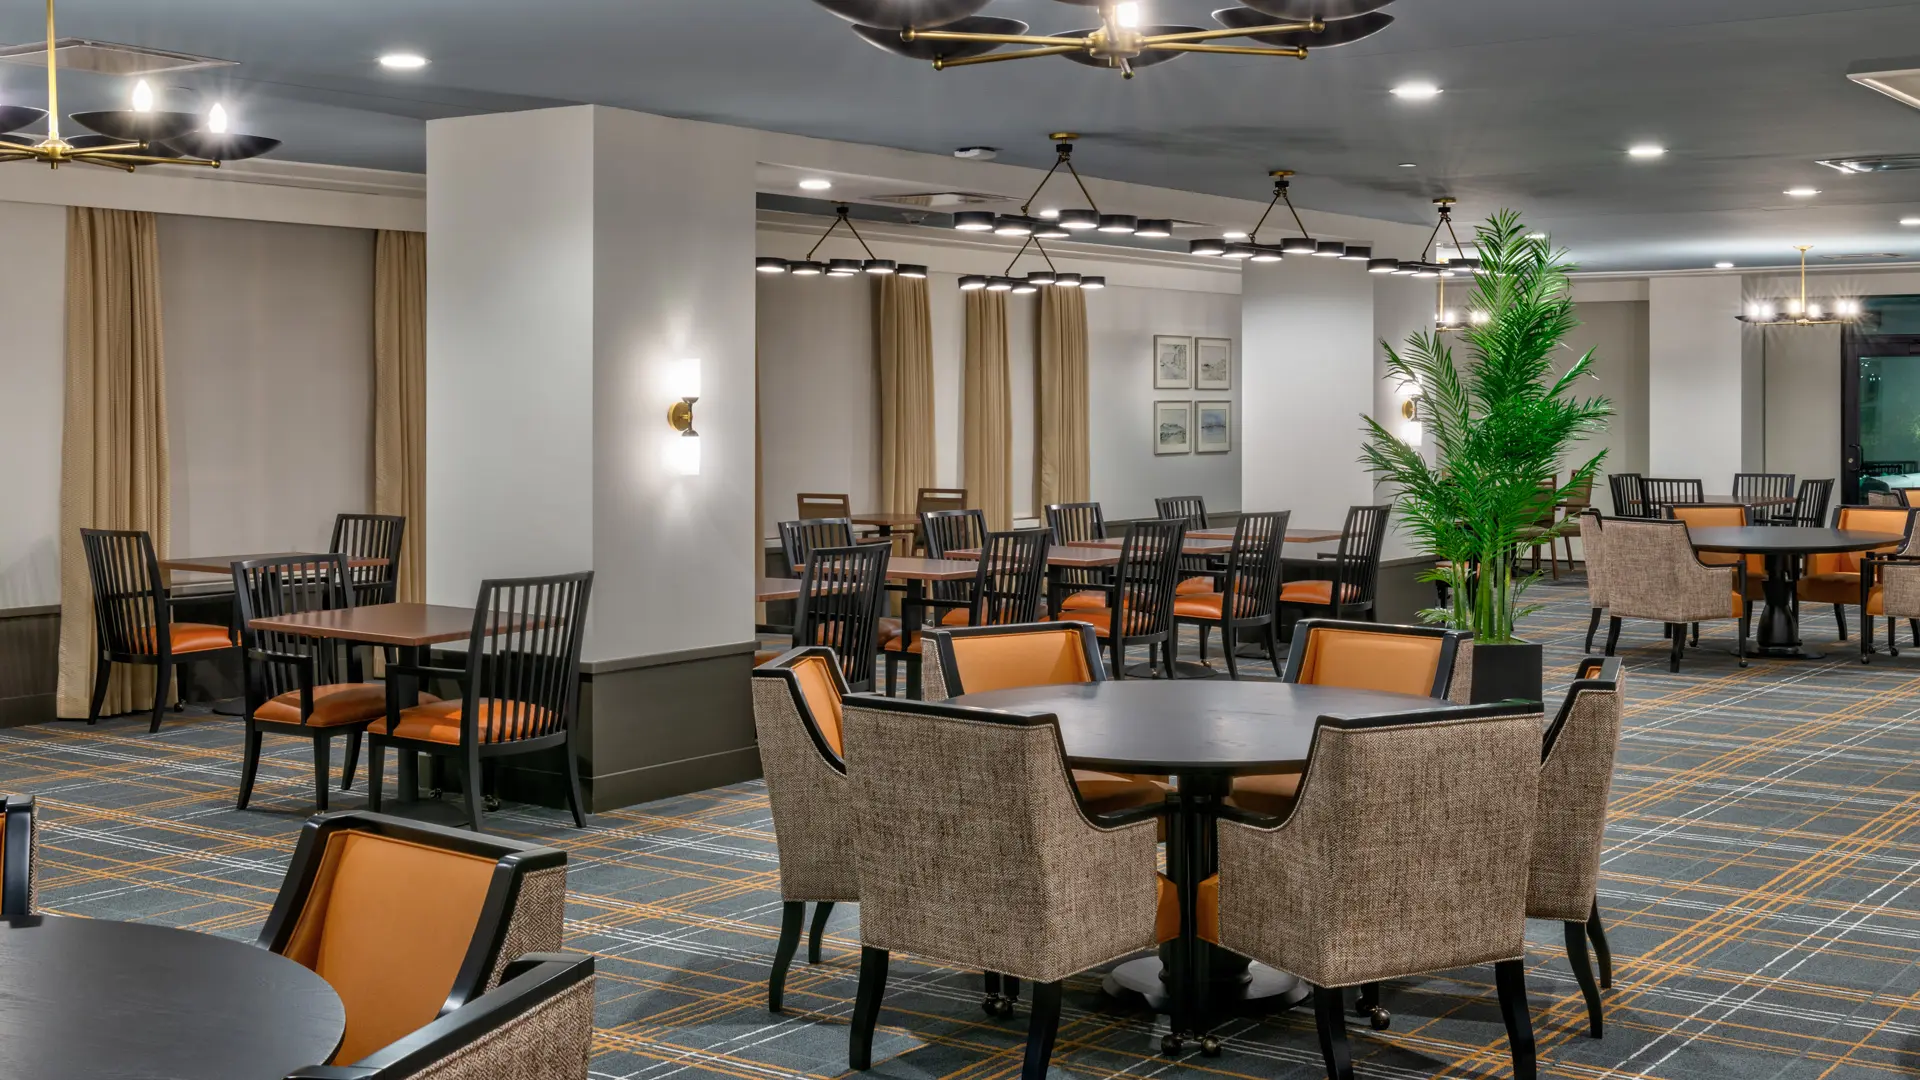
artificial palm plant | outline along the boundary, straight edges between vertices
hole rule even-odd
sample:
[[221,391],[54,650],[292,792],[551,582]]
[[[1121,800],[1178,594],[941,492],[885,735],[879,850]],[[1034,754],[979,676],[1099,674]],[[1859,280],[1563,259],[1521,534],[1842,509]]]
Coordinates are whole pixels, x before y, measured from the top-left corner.
[[[1441,565],[1424,578],[1447,585],[1448,605],[1421,613],[1427,620],[1472,632],[1479,645],[1512,645],[1516,620],[1532,609],[1519,603],[1533,577],[1516,573],[1521,544],[1541,538],[1537,525],[1556,505],[1589,488],[1606,454],[1603,450],[1563,473],[1575,442],[1602,431],[1613,409],[1606,397],[1577,398],[1573,390],[1591,372],[1592,350],[1556,378],[1553,371],[1563,337],[1577,324],[1567,274],[1572,268],[1545,238],[1531,233],[1509,209],[1476,228],[1476,245],[1484,269],[1468,307],[1486,316],[1457,332],[1464,363],[1443,332],[1416,333],[1398,350],[1387,344],[1389,378],[1417,386],[1425,438],[1434,450],[1432,459],[1370,418],[1362,460],[1377,477],[1395,487],[1400,522]],[[1552,528],[1549,539],[1572,523]]]

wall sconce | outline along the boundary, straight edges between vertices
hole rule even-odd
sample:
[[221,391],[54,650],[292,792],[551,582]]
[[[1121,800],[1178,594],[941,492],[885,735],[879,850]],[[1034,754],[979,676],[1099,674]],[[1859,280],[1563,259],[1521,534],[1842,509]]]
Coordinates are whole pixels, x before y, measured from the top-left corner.
[[699,435],[694,426],[694,407],[701,394],[699,360],[685,361],[686,374],[681,377],[681,397],[668,408],[668,423],[677,435],[669,437],[667,449],[668,462],[678,474],[688,476],[699,475],[701,467],[701,449]]

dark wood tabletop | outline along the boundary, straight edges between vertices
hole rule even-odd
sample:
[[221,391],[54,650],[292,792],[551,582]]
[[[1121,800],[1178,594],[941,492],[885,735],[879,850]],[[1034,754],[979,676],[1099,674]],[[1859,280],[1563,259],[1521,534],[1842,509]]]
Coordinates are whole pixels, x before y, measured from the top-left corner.
[[295,962],[248,943],[154,925],[49,916],[0,921],[0,1074],[0,1080],[276,1080],[299,1068],[326,1063],[340,1046],[345,1024],[344,1007],[334,990],[319,976]]
[[[1202,537],[1189,532],[1183,546],[1183,554],[1191,556],[1225,555],[1231,553],[1233,547],[1231,537],[1224,540]],[[1087,540],[1076,542],[1076,546],[1096,547],[1118,549],[1126,543],[1124,537],[1109,537],[1102,539]]]
[[1715,494],[1705,496],[1697,500],[1676,500],[1672,501],[1648,500],[1650,506],[1685,505],[1742,506],[1749,507],[1774,507],[1795,505],[1795,498],[1783,496],[1765,496],[1737,497],[1730,495]]
[[889,560],[885,574],[890,580],[903,581],[972,581],[978,573],[977,556],[971,561],[957,558],[943,559],[933,559],[914,557],[894,557]]
[[[325,558],[327,553],[295,552],[169,558],[159,562],[163,568],[175,572],[191,572],[226,575],[230,573],[233,562],[247,562],[265,559],[288,561]],[[349,557],[346,564],[352,568],[378,567],[387,565],[388,559],[372,557]]]
[[1129,680],[1024,688],[963,695],[952,700],[959,706],[1057,715],[1067,756],[1076,765],[1138,773],[1254,773],[1298,766],[1306,760],[1317,719],[1323,715],[1354,717],[1447,707],[1445,702],[1425,697],[1309,685],[1220,680]]
[[[1305,544],[1339,541],[1344,535],[1342,530],[1305,527],[1296,529],[1290,528],[1285,537],[1287,542]],[[1187,534],[1189,539],[1217,540],[1232,541],[1236,530],[1229,528],[1192,531]]]
[[793,578],[772,578],[762,577],[757,580],[756,601],[762,603],[797,599],[800,593],[800,580]]
[[1862,551],[1900,545],[1904,538],[1897,534],[1827,528],[1782,526],[1749,526],[1745,527],[1707,527],[1688,530],[1690,541],[1695,550],[1720,553],[1783,554],[1806,554]]
[[396,603],[310,612],[292,615],[257,618],[248,623],[250,628],[313,637],[330,638],[404,647],[418,647],[468,639],[473,626],[474,612],[471,608],[410,603]]
[[916,528],[919,524],[920,520],[917,514],[900,512],[869,512],[854,515],[849,519],[853,525],[886,528]]
[[[1060,568],[1088,569],[1117,566],[1120,560],[1122,551],[1120,546],[1087,545],[1055,545],[1050,547],[1048,553],[1049,567]],[[948,552],[953,560],[965,560],[971,563],[977,562],[981,553],[979,549],[964,549]]]

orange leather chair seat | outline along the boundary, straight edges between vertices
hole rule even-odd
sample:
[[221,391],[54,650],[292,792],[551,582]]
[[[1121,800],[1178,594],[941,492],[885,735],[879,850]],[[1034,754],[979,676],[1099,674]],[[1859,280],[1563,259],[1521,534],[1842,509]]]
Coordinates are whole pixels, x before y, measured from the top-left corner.
[[[313,688],[313,711],[306,721],[308,727],[326,727],[352,724],[380,719],[386,715],[386,693],[384,685],[367,683],[319,685]],[[263,704],[254,714],[257,720],[296,725],[301,724],[299,691],[294,691],[276,696]],[[437,703],[440,699],[431,695],[421,694],[422,703]]]
[[1168,789],[1154,782],[1118,774],[1075,769],[1072,775],[1081,800],[1089,812],[1098,815],[1158,804],[1164,801]]
[[1817,603],[1849,605],[1859,603],[1861,575],[1856,572],[1829,572],[1802,576],[1796,588],[1800,599]]
[[[1104,609],[1073,611],[1070,616],[1062,616],[1070,621],[1084,622],[1093,626],[1098,636],[1107,638],[1111,633],[1112,611]],[[1127,616],[1127,632],[1128,636],[1147,632],[1153,619],[1145,612],[1133,612]]]
[[[1200,881],[1197,889],[1196,934],[1203,940],[1217,943],[1219,936],[1219,876],[1215,874]],[[1158,889],[1158,907],[1156,915],[1156,937],[1158,942],[1163,943],[1179,938],[1180,908],[1177,887],[1174,882],[1164,875],[1156,874]]]
[[[896,634],[886,639],[881,646],[881,651],[889,653],[902,653],[903,636]],[[923,655],[924,632],[915,635],[912,641],[903,651],[909,655]]]
[[[367,729],[374,734],[454,745],[459,744],[464,707],[461,701],[451,700],[419,704],[401,711],[398,724],[390,726],[389,720],[382,718]],[[482,742],[493,742],[492,731],[496,719],[505,724],[524,723],[532,727],[541,727],[548,723],[546,709],[529,709],[525,715],[503,708],[517,703],[481,698],[478,731]]]
[[966,626],[970,625],[971,610],[966,608],[955,608],[947,611],[939,620],[942,626]]
[[1176,587],[1176,596],[1190,596],[1214,592],[1215,580],[1209,576],[1201,576],[1183,579]]
[[1242,775],[1233,779],[1229,801],[1235,805],[1252,812],[1277,817],[1290,813],[1297,795],[1302,777],[1301,773]]
[[[236,647],[228,627],[207,624],[184,622],[174,622],[169,625],[169,632],[171,651],[174,655]],[[152,627],[144,627],[134,643],[152,652],[157,652],[157,647],[153,640]]]
[[[1175,597],[1175,614],[1179,617],[1214,620],[1221,620],[1224,606],[1224,594],[1216,593],[1209,593],[1202,595],[1194,595]],[[1243,612],[1242,618],[1251,613],[1254,605],[1249,597],[1243,595],[1239,606]]]
[[1072,594],[1062,601],[1061,607],[1062,613],[1087,610],[1104,609],[1107,604],[1107,593],[1097,590],[1087,590]]
[[[1283,603],[1305,604],[1331,606],[1334,582],[1326,580],[1313,581],[1296,581],[1283,584],[1278,599]],[[1348,585],[1343,588],[1343,601],[1350,602],[1357,599],[1358,591],[1354,586]]]

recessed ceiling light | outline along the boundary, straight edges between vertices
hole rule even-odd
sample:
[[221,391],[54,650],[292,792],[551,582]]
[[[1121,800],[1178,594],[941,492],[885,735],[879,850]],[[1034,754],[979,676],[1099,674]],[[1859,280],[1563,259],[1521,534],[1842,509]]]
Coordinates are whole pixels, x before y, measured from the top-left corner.
[[1820,190],[1809,187],[1793,187],[1785,190],[1783,193],[1791,197],[1800,198],[1811,198],[1820,194]]
[[1729,269],[1734,267],[1734,263],[1727,261],[1721,261],[1714,264],[1716,269]]
[[423,56],[415,53],[397,52],[381,55],[378,61],[382,67],[392,70],[415,70],[426,67],[430,61]]
[[1393,87],[1390,93],[1405,100],[1423,101],[1432,99],[1444,91],[1430,82],[1410,82]]
[[1628,152],[1631,157],[1644,159],[1661,157],[1667,152],[1665,147],[1653,144],[1641,144],[1630,147]]
[[833,186],[831,181],[823,178],[808,178],[798,181],[798,187],[804,190],[815,191],[829,190]]
[[1901,218],[1898,223],[1902,226],[1920,226],[1920,217],[1910,216]]
[[1528,234],[1526,238],[1530,240],[1544,240],[1548,238],[1548,234],[1544,232],[1533,232]]
[[1399,163],[1398,167],[1403,168],[1417,168],[1417,162],[1403,162]]

